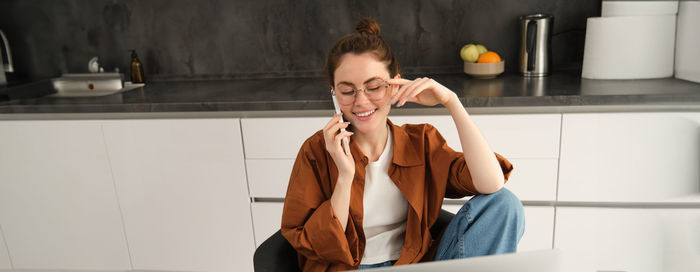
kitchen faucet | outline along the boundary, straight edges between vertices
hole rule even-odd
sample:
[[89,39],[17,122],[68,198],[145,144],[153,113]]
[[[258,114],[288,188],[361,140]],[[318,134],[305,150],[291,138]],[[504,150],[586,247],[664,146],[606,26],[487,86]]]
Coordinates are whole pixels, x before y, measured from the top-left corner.
[[[6,85],[7,81],[5,73],[10,73],[14,72],[11,53],[8,41],[4,33],[0,29],[0,37],[2,41],[0,48],[0,85]],[[3,56],[6,56],[7,60],[7,63],[3,60]]]

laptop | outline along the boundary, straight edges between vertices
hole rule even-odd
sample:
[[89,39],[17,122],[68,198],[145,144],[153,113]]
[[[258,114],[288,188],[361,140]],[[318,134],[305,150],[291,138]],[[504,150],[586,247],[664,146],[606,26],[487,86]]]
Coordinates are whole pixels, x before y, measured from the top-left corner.
[[531,251],[508,254],[474,257],[461,259],[429,262],[415,264],[396,266],[368,269],[363,271],[373,272],[388,271],[411,272],[427,271],[432,272],[448,272],[457,271],[462,272],[466,271],[471,272],[507,272],[511,271],[524,272],[559,272],[564,270],[561,268],[562,256],[561,251],[556,248],[551,250],[545,250]]

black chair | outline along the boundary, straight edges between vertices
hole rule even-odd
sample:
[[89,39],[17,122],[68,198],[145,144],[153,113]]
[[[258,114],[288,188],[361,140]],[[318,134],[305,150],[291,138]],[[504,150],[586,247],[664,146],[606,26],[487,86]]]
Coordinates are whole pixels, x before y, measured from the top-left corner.
[[259,272],[269,272],[284,271],[295,272],[300,271],[298,264],[296,251],[282,235],[280,230],[279,230],[263,242],[256,250],[254,254],[254,271]]
[[[299,271],[296,251],[281,234],[281,230],[277,232],[264,241],[256,250],[254,254],[254,271],[259,272],[297,272]],[[434,226],[430,230],[432,236],[437,237],[448,225],[455,215],[442,209],[439,216]]]

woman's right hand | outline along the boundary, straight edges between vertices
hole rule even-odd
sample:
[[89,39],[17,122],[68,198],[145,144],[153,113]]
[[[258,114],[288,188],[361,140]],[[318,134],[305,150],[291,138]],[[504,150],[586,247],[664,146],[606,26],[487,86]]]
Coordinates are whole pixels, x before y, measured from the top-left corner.
[[350,137],[353,133],[348,131],[340,132],[341,128],[347,128],[350,122],[339,123],[341,116],[336,114],[326,125],[323,130],[326,150],[329,152],[337,167],[338,168],[339,176],[353,177],[355,172],[355,163],[352,154],[346,154],[343,147],[342,142],[342,137]]

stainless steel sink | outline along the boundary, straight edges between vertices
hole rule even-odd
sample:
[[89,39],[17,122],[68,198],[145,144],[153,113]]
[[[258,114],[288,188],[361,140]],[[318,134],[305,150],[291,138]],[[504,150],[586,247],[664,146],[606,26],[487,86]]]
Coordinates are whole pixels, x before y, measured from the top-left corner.
[[25,84],[8,87],[6,86],[0,87],[0,102],[21,99],[27,99],[43,97],[93,97],[106,96],[134,89],[145,85],[143,84],[132,84],[124,85],[122,82],[122,75],[118,73],[93,73],[89,74],[65,74],[57,78],[47,79]]
[[122,82],[122,75],[118,73],[92,73],[88,74],[65,74],[58,78],[51,79],[54,88],[56,92],[50,96],[55,97],[86,97],[105,96],[133,89],[144,85],[142,84],[136,84],[124,86]]

